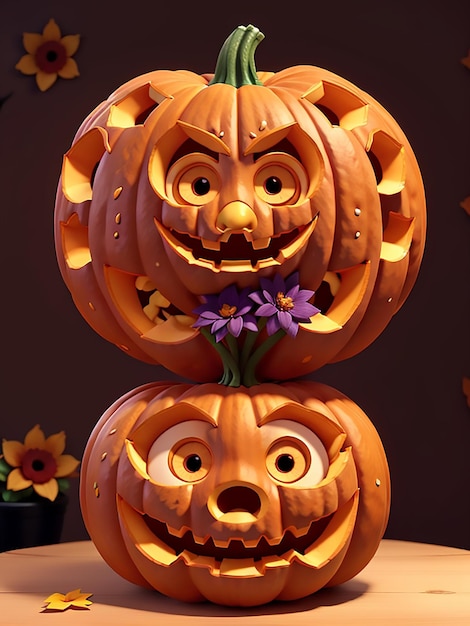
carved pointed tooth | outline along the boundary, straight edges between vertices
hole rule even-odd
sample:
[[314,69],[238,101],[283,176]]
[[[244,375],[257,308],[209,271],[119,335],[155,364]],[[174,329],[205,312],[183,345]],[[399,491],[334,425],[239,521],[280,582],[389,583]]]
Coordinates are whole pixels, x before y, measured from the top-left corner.
[[252,248],[256,250],[268,248],[268,245],[269,247],[271,241],[271,237],[264,237],[266,238],[261,238],[253,240],[252,243]]
[[186,526],[183,526],[179,529],[174,528],[166,524],[166,526],[168,533],[176,537],[180,538],[190,529]]
[[228,547],[231,540],[229,539],[220,539],[212,538],[212,540],[215,546],[218,547],[222,548],[226,548]]
[[176,554],[174,550],[167,545],[155,535],[150,530],[140,514],[136,511],[120,497],[117,497],[117,504],[126,530],[125,531],[131,538],[134,545],[149,559],[161,565],[169,566],[178,560],[180,556]]
[[223,559],[220,566],[220,576],[234,578],[249,578],[262,577],[263,575],[256,567],[254,559],[233,559],[229,558],[227,559]]
[[214,241],[202,238],[201,237],[201,242],[203,247],[206,249],[216,251],[220,251],[220,241]]
[[302,554],[292,550],[293,554],[287,553],[282,556],[287,558],[293,558],[312,568],[319,569],[336,557],[339,553],[349,542],[356,518],[358,503],[359,491],[356,491],[352,498],[340,507],[328,525],[318,539]]
[[274,569],[289,567],[290,565],[290,561],[283,557],[275,555],[271,555],[273,556],[264,557],[259,561],[257,563],[257,568],[259,572],[263,575],[265,574],[266,570],[271,568]]
[[197,567],[209,569],[212,575],[219,575],[219,568],[214,558],[209,556],[200,556],[185,550],[180,554],[186,565],[193,567]]

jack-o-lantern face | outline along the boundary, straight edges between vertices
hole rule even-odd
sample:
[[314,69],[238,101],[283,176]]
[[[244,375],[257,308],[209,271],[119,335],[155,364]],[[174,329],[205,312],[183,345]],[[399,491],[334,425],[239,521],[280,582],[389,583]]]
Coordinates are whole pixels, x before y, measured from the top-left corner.
[[194,311],[206,295],[218,294],[233,284],[239,289],[258,289],[261,280],[298,273],[301,287],[315,292],[311,303],[321,312],[299,326],[301,341],[286,337],[258,364],[258,380],[284,379],[304,375],[326,364],[357,354],[377,337],[404,302],[416,278],[424,249],[425,205],[423,185],[414,154],[397,122],[370,96],[347,81],[323,69],[310,66],[291,67],[277,73],[254,72],[254,49],[262,36],[255,27],[238,28],[223,47],[214,76],[181,71],[153,71],[124,84],[84,120],[64,161],[56,204],[56,247],[60,270],[82,315],[97,332],[136,358],[160,364],[185,377],[202,382],[217,380],[223,369],[219,356],[194,327]]
[[90,537],[109,564],[125,577],[179,599],[193,601],[206,599],[223,604],[254,605],[277,599],[287,600],[306,596],[326,585],[337,584],[355,575],[372,558],[385,529],[389,508],[389,478],[385,455],[377,433],[365,415],[350,400],[325,385],[300,383],[270,384],[236,390],[215,385],[150,385],[132,392],[101,419],[91,437],[82,464],[81,504]]

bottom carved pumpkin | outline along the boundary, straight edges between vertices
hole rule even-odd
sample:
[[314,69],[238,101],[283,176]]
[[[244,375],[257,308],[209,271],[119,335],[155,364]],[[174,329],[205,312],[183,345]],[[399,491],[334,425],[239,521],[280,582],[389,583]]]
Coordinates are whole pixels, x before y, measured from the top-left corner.
[[373,557],[386,528],[390,507],[390,480],[386,457],[379,435],[368,417],[353,401],[330,386],[309,381],[292,381],[235,388],[214,384],[152,383],[135,389],[114,403],[95,426],[87,445],[81,467],[81,508],[86,527],[101,556],[118,574],[136,584],[149,587],[178,600],[192,602],[208,600],[223,605],[254,606],[277,600],[292,600],[305,597],[324,587],[337,585],[355,576]]

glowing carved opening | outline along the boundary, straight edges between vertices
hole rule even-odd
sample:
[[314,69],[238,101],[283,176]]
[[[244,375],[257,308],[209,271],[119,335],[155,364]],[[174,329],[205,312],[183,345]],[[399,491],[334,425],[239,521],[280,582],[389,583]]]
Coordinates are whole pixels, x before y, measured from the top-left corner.
[[[109,267],[105,267],[104,272],[109,292],[117,309],[125,323],[132,328],[141,338],[158,343],[167,343],[174,344],[186,341],[195,336],[199,331],[190,325],[196,320],[183,314],[154,289],[140,288],[149,280],[144,277],[122,271]],[[158,308],[154,315],[149,316],[149,308]],[[168,303],[168,306],[160,306],[164,303]],[[155,298],[152,304],[152,294]]]
[[91,261],[91,255],[88,243],[88,228],[80,223],[79,219],[77,214],[73,214],[67,222],[61,222],[60,225],[62,241],[62,247],[65,261],[70,269],[79,269],[83,267]]
[[338,271],[339,285],[335,286],[336,293],[333,300],[325,314],[319,313],[310,318],[310,323],[306,324],[300,324],[300,327],[310,332],[329,333],[341,329],[345,323],[349,320],[363,299],[368,282],[370,273],[370,263],[368,262],[344,270]]
[[368,105],[357,96],[341,86],[325,81],[321,81],[309,89],[302,97],[318,107],[325,115],[329,120],[332,125],[338,125],[348,130],[367,124],[368,110]]
[[81,203],[92,199],[92,195],[93,179],[98,165],[105,151],[110,152],[107,133],[104,129],[97,127],[89,131],[78,140],[64,156],[62,171],[62,189],[65,196],[71,203]]
[[[374,166],[374,161],[378,162],[380,170],[377,188],[378,192],[385,195],[392,195],[398,193],[404,188],[405,182],[405,154],[404,147],[389,135],[380,129],[370,134],[366,148],[372,163]],[[377,174],[377,165],[375,168]]]
[[390,212],[388,224],[385,230],[381,250],[381,259],[392,262],[397,262],[406,256],[410,248],[412,241],[415,218],[409,218],[394,212]]
[[128,128],[144,123],[154,109],[158,106],[158,102],[151,98],[150,93],[150,82],[134,91],[116,104],[111,106],[108,121],[110,127]]

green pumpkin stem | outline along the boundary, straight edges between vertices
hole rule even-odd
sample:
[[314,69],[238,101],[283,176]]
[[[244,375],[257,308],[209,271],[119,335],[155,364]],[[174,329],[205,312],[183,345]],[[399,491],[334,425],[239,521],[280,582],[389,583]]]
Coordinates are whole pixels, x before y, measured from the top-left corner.
[[262,85],[262,82],[258,79],[255,65],[254,56],[257,45],[264,39],[264,35],[255,26],[249,25],[247,27],[241,26],[234,30],[231,35],[227,38],[222,47],[217,60],[214,76],[208,84],[222,83],[231,85],[236,88],[246,85]]

